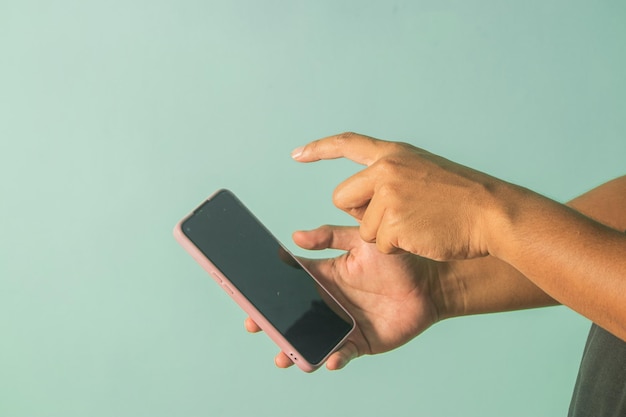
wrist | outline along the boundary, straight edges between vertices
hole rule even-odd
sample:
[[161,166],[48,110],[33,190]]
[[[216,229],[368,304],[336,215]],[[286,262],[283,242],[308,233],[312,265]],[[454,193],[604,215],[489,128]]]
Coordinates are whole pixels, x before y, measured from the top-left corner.
[[496,181],[487,188],[482,200],[480,226],[484,254],[493,256],[506,261],[509,248],[512,240],[519,237],[514,232],[514,226],[524,212],[532,210],[530,207],[539,195],[522,187],[501,181]]
[[555,300],[529,280],[520,272],[509,264],[491,256],[443,263],[438,264],[438,289],[433,299],[437,309],[439,320],[463,316],[516,310],[549,306],[558,304]]
[[465,315],[466,305],[466,289],[465,284],[458,272],[458,262],[436,262],[432,264],[435,271],[431,276],[436,276],[435,282],[432,286],[432,298],[437,314],[437,321],[459,316]]

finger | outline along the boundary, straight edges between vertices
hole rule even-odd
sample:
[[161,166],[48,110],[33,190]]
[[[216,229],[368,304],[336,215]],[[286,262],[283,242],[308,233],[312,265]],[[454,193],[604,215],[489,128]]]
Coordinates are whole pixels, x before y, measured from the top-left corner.
[[386,254],[393,254],[405,252],[398,247],[398,237],[396,232],[391,230],[392,228],[381,219],[381,223],[378,229],[376,237],[376,245],[379,252]]
[[353,342],[349,340],[338,350],[331,355],[328,359],[326,363],[327,369],[332,370],[339,370],[343,368],[353,359],[359,357],[359,352],[357,346]]
[[381,200],[380,195],[375,195],[364,213],[359,230],[361,238],[367,242],[378,242],[379,234],[379,230],[386,208],[385,202]]
[[374,194],[376,182],[376,179],[370,177],[371,173],[366,169],[350,177],[337,186],[333,194],[333,202],[335,206],[361,221],[364,212]]
[[335,249],[349,251],[360,243],[360,238],[356,227],[346,226],[339,226],[325,225],[316,229],[308,231],[297,231],[293,233],[293,239],[295,243],[303,249],[314,250]]
[[256,333],[262,331],[262,329],[249,317],[248,316],[245,320],[244,324],[247,331],[251,333]]
[[399,247],[399,231],[388,209],[380,210],[377,208],[379,204],[376,204],[372,213],[372,225],[366,225],[366,227],[373,227],[373,223],[378,222],[376,226],[376,245],[379,252],[387,254],[401,253],[405,251]]
[[282,368],[287,368],[293,365],[294,364],[292,360],[283,352],[281,351],[280,353],[276,355],[275,359],[275,363],[277,367]]
[[343,133],[314,141],[302,147],[295,149],[292,153],[292,157],[299,162],[312,162],[322,160],[339,158],[344,157],[364,165],[369,165],[378,160],[385,147],[389,142],[354,133]]
[[[298,231],[293,234],[293,240],[299,246],[305,249],[313,250],[336,249],[348,251],[362,243],[357,227],[337,226],[330,226],[326,225],[310,231]],[[299,260],[304,267],[324,285],[332,287],[333,279],[336,273],[335,267],[335,259],[309,259],[300,257]]]

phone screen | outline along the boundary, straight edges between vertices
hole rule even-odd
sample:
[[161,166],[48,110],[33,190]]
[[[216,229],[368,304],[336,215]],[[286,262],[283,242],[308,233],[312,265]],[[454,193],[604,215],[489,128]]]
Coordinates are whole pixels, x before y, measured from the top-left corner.
[[189,239],[289,342],[310,364],[318,364],[352,330],[353,323],[343,310],[295,259],[231,192],[223,189],[204,203],[188,218],[182,223],[182,231]]

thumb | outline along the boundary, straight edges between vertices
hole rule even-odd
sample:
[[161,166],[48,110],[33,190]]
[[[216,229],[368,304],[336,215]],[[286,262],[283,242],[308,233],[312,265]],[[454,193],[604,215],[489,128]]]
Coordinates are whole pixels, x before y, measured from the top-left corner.
[[313,230],[307,231],[295,231],[292,237],[295,243],[303,249],[314,250],[335,249],[339,250],[350,251],[362,242],[357,227],[347,226],[341,226],[325,225]]

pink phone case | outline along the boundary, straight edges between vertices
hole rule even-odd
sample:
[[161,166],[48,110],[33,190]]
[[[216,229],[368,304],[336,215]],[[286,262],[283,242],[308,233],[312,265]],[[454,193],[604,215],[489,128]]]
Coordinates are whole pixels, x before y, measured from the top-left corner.
[[[250,302],[218,269],[183,233],[181,225],[188,218],[194,214],[192,212],[177,223],[174,229],[174,237],[181,245],[200,265],[234,300],[259,326],[299,368],[306,372],[311,372],[319,368],[336,349],[341,346],[354,330],[354,327],[337,345],[331,352],[318,363],[310,363],[301,356],[297,351],[267,319]],[[353,317],[343,308],[346,315],[354,322]],[[323,287],[308,270],[307,271],[320,286]],[[339,304],[333,296],[325,290],[332,299]],[[286,251],[290,253],[287,249],[283,247]],[[213,195],[207,199],[213,198]]]

